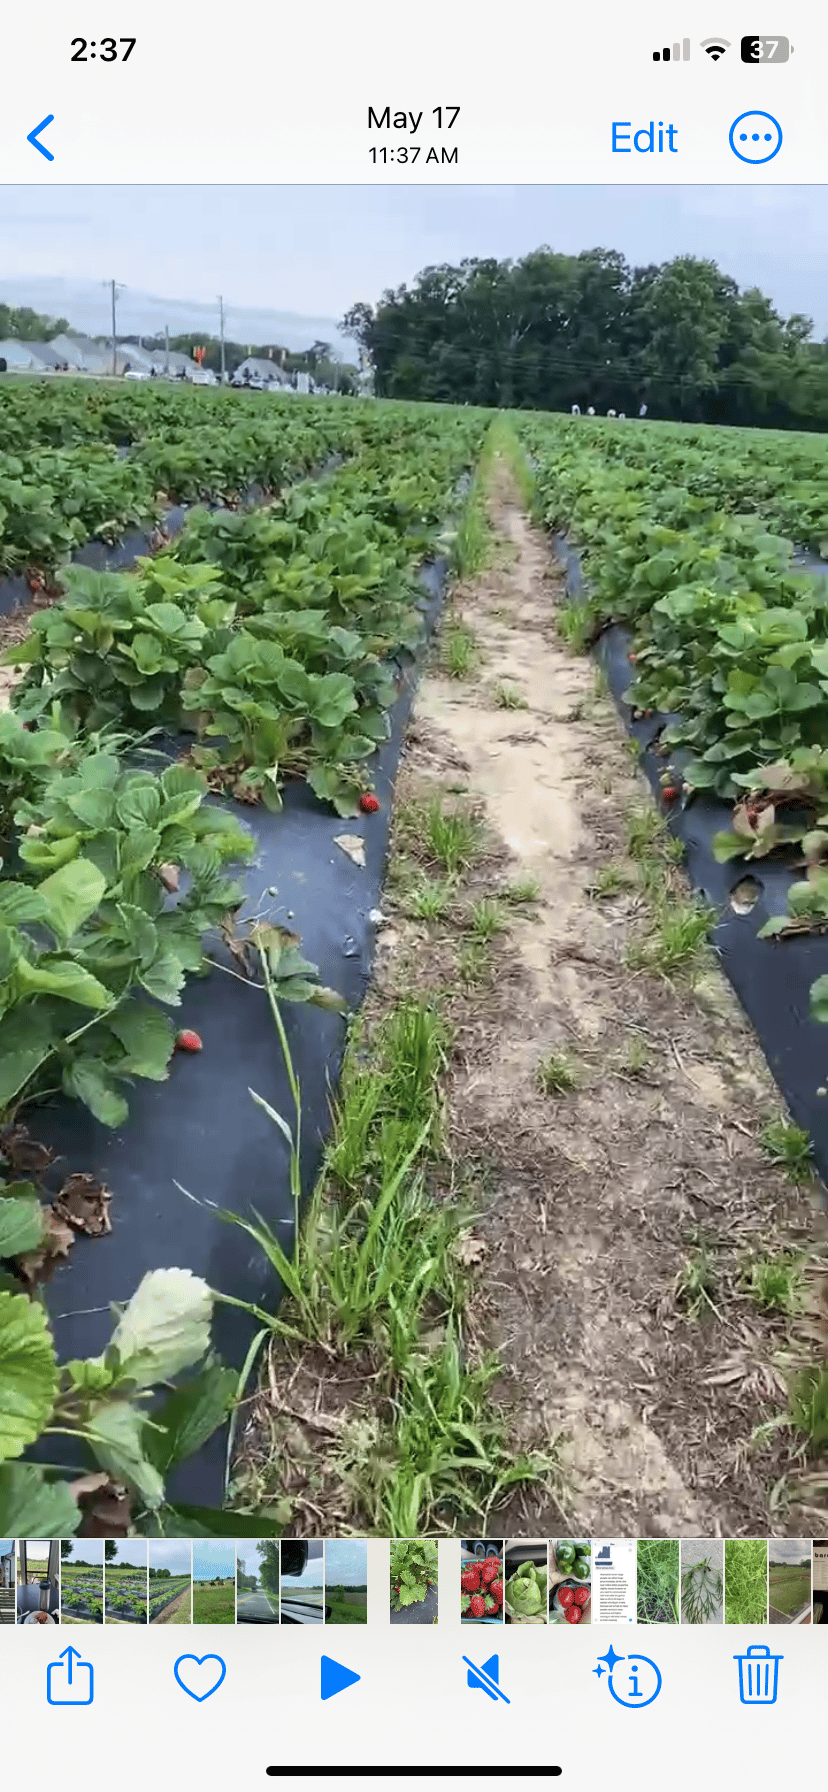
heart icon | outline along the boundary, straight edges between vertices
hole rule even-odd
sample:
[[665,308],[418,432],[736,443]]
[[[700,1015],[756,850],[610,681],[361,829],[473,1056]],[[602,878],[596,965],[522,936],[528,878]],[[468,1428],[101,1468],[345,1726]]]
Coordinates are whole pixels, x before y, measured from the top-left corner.
[[226,1665],[222,1658],[211,1653],[200,1658],[188,1653],[179,1657],[174,1665],[174,1675],[179,1685],[187,1694],[198,1702],[202,1702],[214,1693],[222,1683],[226,1674]]

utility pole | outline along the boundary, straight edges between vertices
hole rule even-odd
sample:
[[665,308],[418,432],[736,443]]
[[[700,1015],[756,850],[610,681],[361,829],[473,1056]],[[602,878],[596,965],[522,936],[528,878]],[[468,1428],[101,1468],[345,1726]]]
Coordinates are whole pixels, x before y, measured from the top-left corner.
[[221,370],[221,384],[224,385],[225,381],[225,346],[224,323],[224,314],[223,297],[219,294],[218,299],[220,310],[220,324]]
[[116,321],[116,299],[119,292],[124,286],[113,279],[109,282],[103,284],[109,284],[111,295],[112,352],[112,372],[113,378],[117,373],[117,363],[116,358],[117,344]]
[[169,375],[169,331],[168,326],[165,326],[165,374]]

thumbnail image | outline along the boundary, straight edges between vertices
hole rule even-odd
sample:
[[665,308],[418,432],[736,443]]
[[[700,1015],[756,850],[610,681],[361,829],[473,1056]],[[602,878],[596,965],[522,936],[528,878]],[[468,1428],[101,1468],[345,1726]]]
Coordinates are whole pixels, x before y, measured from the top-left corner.
[[15,1624],[15,1539],[0,1539],[0,1624]]
[[768,1545],[769,1620],[771,1624],[792,1623],[811,1623],[812,1600],[811,1589],[811,1540],[795,1539],[770,1539]]
[[592,1539],[592,1615],[594,1624],[627,1625],[637,1623],[637,1542],[633,1539]]
[[395,1624],[435,1624],[438,1619],[438,1559],[436,1542],[425,1540],[410,1540],[392,1539],[390,1543],[390,1623]]
[[322,1541],[305,1541],[293,1539],[281,1539],[281,1554],[280,1623],[285,1624],[308,1624],[325,1623],[324,1559],[324,1546]]
[[61,1620],[61,1547],[55,1538],[18,1538],[18,1601],[18,1624],[59,1624]]
[[367,1624],[367,1577],[368,1571],[367,1540],[326,1541],[324,1555],[326,1620],[328,1624]]
[[107,1540],[104,1547],[105,1571],[105,1623],[110,1624],[147,1624],[147,1542],[139,1539]]
[[768,1547],[766,1539],[726,1540],[725,1545],[725,1624],[767,1624],[767,1595]]
[[58,1624],[60,1620],[60,1579],[61,1545],[58,1540],[30,1539],[18,1539],[16,1554],[17,1585],[16,1600],[17,1622],[29,1624]]
[[73,1538],[61,1542],[61,1573],[62,1589],[61,1616],[63,1624],[104,1624],[104,1538]]
[[236,1545],[236,1623],[267,1624],[279,1624],[280,1546],[278,1540],[260,1540],[238,1539]]
[[502,1599],[506,1624],[545,1625],[548,1621],[549,1587],[549,1556],[547,1539],[508,1540],[505,1545]]
[[149,1621],[151,1625],[164,1624],[187,1625],[191,1624],[192,1590],[192,1546],[189,1540],[151,1539],[148,1543],[148,1597]]
[[681,1547],[680,1623],[695,1625],[722,1624],[724,1619],[723,1600],[724,1543],[722,1539],[682,1539]]
[[504,1582],[503,1555],[504,1545],[502,1541],[484,1540],[462,1540],[461,1545],[460,1586],[461,1623],[479,1623],[500,1624],[503,1620]]
[[549,1544],[548,1622],[573,1627],[592,1622],[592,1548],[591,1539],[555,1539]]
[[818,1539],[813,1542],[812,1576],[813,1580],[812,1605],[812,1624],[824,1624],[828,1627],[828,1539]]
[[680,1545],[678,1539],[639,1539],[637,1546],[637,1619],[640,1624],[678,1624],[680,1604]]
[[192,1546],[192,1624],[235,1624],[235,1575],[236,1574],[235,1542],[231,1540],[195,1539]]

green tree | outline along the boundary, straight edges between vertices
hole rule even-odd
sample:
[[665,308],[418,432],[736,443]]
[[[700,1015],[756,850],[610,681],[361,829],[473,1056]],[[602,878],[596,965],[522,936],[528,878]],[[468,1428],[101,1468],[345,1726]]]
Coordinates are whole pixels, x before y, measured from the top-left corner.
[[276,1597],[279,1595],[279,1543],[275,1540],[261,1540],[256,1545],[256,1550],[261,1564],[259,1576],[264,1591]]

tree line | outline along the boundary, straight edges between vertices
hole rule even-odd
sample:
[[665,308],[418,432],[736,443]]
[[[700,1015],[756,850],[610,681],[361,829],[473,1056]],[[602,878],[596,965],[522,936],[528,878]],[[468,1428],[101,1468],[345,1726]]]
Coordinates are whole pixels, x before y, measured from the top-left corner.
[[544,246],[518,260],[474,259],[424,268],[411,284],[385,291],[376,306],[355,303],[341,324],[373,369],[377,396],[536,410],[609,409],[675,420],[802,429],[828,428],[828,341],[814,341],[812,319],[797,312],[785,319],[757,286],[743,290],[711,260],[684,255],[658,265],[631,267],[619,251],[597,248],[568,256]]
[[16,307],[0,302],[0,340],[10,340],[36,342],[48,342],[54,337],[66,332],[70,327],[67,319],[61,317],[55,318],[39,313],[30,307]]

